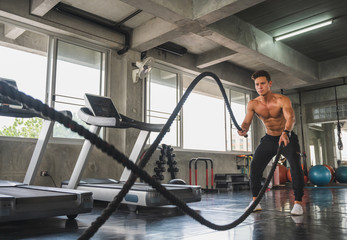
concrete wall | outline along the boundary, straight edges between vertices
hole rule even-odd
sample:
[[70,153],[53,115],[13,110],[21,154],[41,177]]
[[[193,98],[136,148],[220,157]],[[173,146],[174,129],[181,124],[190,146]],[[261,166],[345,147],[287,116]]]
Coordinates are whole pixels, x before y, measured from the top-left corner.
[[[9,139],[0,139],[0,175],[2,180],[12,180],[22,182],[24,178],[33,151],[35,146],[35,141],[31,140],[26,140],[20,141],[17,139],[13,140]],[[81,148],[81,144],[69,144],[49,143],[43,158],[39,171],[47,171],[52,177],[56,185],[60,186],[61,181],[69,179]],[[104,154],[99,150],[95,149],[86,168],[84,176],[87,177],[96,177],[105,175],[109,177],[119,175],[122,169],[111,158]],[[48,177],[40,177],[39,172],[36,178],[34,184],[48,186],[54,186],[53,181]]]
[[[327,164],[333,167],[338,167],[337,159],[335,135],[334,131],[336,128],[337,117],[333,114],[330,118],[323,121],[319,120],[315,120],[312,113],[313,108],[320,107],[332,106],[334,107],[336,103],[335,98],[335,87],[327,87],[319,89],[303,91],[302,96],[303,115],[305,119],[304,124],[305,143],[307,155],[310,156],[310,152],[309,145],[315,145],[315,154],[317,162],[316,164]],[[338,100],[338,105],[347,104],[347,85],[343,85],[343,81],[336,83],[336,92]],[[313,123],[324,123],[319,131],[315,131],[309,130],[309,124]],[[346,116],[340,114],[339,119],[345,121],[347,118]],[[319,146],[322,146],[322,154],[321,158],[318,150]],[[308,159],[310,163],[310,159],[308,158]]]

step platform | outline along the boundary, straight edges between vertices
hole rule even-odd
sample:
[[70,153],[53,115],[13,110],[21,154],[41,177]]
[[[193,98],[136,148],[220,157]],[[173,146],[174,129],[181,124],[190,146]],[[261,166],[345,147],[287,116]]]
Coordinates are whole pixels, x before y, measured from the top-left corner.
[[220,190],[229,191],[246,190],[250,189],[250,185],[249,180],[246,174],[234,173],[229,173],[227,174],[215,174],[214,178],[216,186],[216,189]]

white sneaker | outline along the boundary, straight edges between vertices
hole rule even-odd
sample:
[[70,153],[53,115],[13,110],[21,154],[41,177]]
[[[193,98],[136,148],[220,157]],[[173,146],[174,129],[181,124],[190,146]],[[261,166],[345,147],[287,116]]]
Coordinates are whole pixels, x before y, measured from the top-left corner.
[[302,215],[298,216],[292,215],[291,217],[293,221],[294,221],[296,225],[300,225],[303,224],[304,218],[304,216]]
[[[253,212],[259,211],[263,210],[262,209],[260,204],[256,204],[258,205],[254,208]],[[246,209],[247,210],[253,203],[253,201],[251,202],[250,203]]]
[[302,204],[294,204],[293,208],[291,212],[292,215],[303,215],[303,209],[301,205]]

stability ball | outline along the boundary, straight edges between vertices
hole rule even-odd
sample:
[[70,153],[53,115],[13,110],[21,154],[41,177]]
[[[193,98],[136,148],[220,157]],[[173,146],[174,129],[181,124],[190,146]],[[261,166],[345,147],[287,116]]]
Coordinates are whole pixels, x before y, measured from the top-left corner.
[[331,175],[330,170],[326,167],[322,165],[315,165],[317,166],[313,166],[309,171],[309,178],[312,184],[320,186],[323,186],[329,183],[331,179]]
[[347,183],[347,166],[341,166],[337,168],[335,172],[335,179],[340,183]]

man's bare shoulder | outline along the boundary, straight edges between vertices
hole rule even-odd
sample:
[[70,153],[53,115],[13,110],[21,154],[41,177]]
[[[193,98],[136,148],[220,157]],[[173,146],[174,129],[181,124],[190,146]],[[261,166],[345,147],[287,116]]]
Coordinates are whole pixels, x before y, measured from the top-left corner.
[[259,103],[260,102],[259,97],[255,97],[257,98],[252,99],[248,102],[248,106],[253,107]]
[[280,99],[290,99],[288,97],[282,94],[274,93],[272,93],[273,96]]
[[250,100],[247,105],[247,109],[251,111],[256,112],[259,107],[260,104],[261,106],[261,99],[258,97],[255,98]]
[[259,96],[255,98],[250,100],[249,103],[255,104],[261,102],[261,97]]
[[276,98],[277,101],[282,102],[282,103],[291,102],[289,97],[286,96],[281,94],[273,93],[273,97]]

